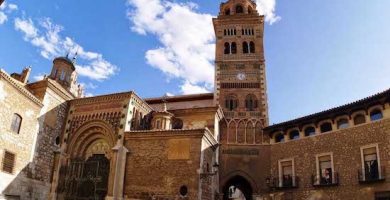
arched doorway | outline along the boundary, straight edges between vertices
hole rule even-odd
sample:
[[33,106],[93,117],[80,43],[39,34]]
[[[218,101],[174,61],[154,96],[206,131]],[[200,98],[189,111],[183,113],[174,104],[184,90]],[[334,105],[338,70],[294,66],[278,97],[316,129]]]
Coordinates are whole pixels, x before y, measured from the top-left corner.
[[252,188],[250,184],[246,179],[241,176],[234,176],[228,181],[226,183],[223,188],[224,200],[252,200],[253,189]]
[[68,167],[66,176],[65,199],[70,200],[104,200],[107,194],[109,173],[110,167],[110,161],[106,158],[104,154],[93,154],[89,159],[85,161],[81,161],[77,160],[72,161]]

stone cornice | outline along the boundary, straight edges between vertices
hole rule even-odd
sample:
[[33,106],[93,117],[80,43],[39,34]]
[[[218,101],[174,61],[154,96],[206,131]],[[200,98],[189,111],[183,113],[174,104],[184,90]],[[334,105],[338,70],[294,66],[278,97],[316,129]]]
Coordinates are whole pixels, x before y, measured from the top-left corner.
[[55,81],[48,78],[46,78],[40,81],[29,84],[28,83],[28,87],[32,89],[43,88],[47,87],[54,91],[57,95],[61,96],[64,100],[71,100],[75,98],[75,96],[70,92]]
[[131,92],[126,92],[110,94],[97,96],[82,98],[75,99],[70,102],[74,105],[92,104],[90,103],[93,103],[106,102],[120,100],[126,99],[126,98],[130,99],[134,93],[133,91],[129,91]]
[[43,107],[43,103],[28,90],[26,89],[24,84],[20,83],[19,83],[10,76],[2,69],[0,69],[0,78],[3,79],[9,83],[22,94],[36,104],[41,107]]
[[125,132],[125,139],[145,139],[149,138],[151,139],[156,138],[177,137],[184,137],[188,138],[189,137],[202,138],[206,133],[207,128],[202,128],[204,129],[182,129],[162,130],[145,130],[135,131]]

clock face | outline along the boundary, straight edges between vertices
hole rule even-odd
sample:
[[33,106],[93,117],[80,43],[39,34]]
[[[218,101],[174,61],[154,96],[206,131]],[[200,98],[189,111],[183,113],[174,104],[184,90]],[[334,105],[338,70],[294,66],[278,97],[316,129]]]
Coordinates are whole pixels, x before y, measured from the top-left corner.
[[246,77],[245,73],[238,73],[237,75],[237,79],[240,80],[244,80]]

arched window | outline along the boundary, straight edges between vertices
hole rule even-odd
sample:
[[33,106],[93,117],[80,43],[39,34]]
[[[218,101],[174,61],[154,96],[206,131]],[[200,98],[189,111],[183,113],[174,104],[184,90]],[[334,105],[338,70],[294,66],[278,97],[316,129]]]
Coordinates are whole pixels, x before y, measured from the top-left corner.
[[226,37],[227,33],[227,30],[225,28],[224,30],[224,34]]
[[243,13],[243,7],[241,5],[237,5],[236,8],[236,13]]
[[22,118],[20,115],[15,113],[13,116],[11,126],[11,131],[15,133],[19,134],[21,128]]
[[304,129],[305,137],[312,136],[316,134],[316,131],[314,127],[313,126],[309,126],[311,127],[308,127]]
[[235,36],[236,34],[236,29],[233,30],[234,34]]
[[332,131],[332,124],[329,122],[325,122],[327,123],[323,123],[320,127],[321,133],[329,132]]
[[372,111],[371,110],[370,117],[371,121],[376,121],[382,119],[383,117],[382,111],[380,109],[376,109]]
[[337,128],[340,129],[344,129],[349,127],[349,123],[348,119],[344,118],[340,119],[337,121]]
[[229,8],[227,8],[227,10],[226,8],[224,12],[225,14],[226,15],[230,15],[230,13],[231,13]]
[[237,46],[235,42],[234,41],[231,45],[231,52],[232,54],[236,54],[237,52]]
[[299,139],[300,135],[299,131],[298,130],[294,130],[290,132],[289,135],[290,140],[294,140]]
[[279,143],[284,142],[284,135],[281,133],[277,133],[279,134],[275,135],[275,143]]
[[242,29],[242,35],[244,35],[244,29]]
[[254,111],[258,106],[258,101],[255,95],[251,94],[249,95],[247,95],[245,102],[245,106],[248,112],[249,111]]
[[359,114],[355,116],[354,119],[354,125],[357,125],[366,123],[366,120],[365,115],[361,114]]
[[237,97],[233,95],[230,95],[226,98],[225,103],[225,107],[230,111],[231,111],[235,110],[238,106],[238,101]]
[[249,53],[249,46],[247,42],[243,42],[243,53],[245,54]]
[[250,42],[250,46],[249,44],[250,48],[250,53],[255,53],[255,46],[254,42]]
[[180,119],[176,118],[175,120],[174,118],[172,125],[172,129],[182,129],[183,127],[183,121]]
[[224,45],[224,54],[230,54],[230,45],[227,41]]

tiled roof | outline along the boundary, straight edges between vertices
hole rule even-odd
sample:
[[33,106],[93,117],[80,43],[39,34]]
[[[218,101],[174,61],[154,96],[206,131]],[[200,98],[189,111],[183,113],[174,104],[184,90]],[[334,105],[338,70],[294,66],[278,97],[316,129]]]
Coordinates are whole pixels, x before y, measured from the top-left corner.
[[183,95],[174,96],[170,96],[153,98],[147,98],[143,99],[148,103],[151,104],[162,103],[163,101],[172,102],[190,101],[203,100],[212,100],[214,97],[214,93],[204,93],[202,94]]

